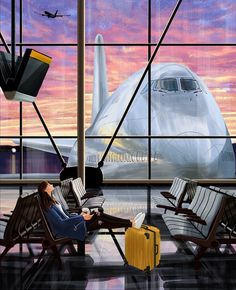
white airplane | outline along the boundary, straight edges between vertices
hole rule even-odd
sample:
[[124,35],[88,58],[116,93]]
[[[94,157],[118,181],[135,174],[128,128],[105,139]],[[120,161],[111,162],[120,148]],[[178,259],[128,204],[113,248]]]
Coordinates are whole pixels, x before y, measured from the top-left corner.
[[71,15],[59,14],[58,15],[58,11],[57,9],[55,13],[50,12],[45,10],[43,13],[39,13],[35,11],[35,13],[39,15],[48,17],[49,18],[53,18],[60,17],[69,16]]
[[[227,138],[212,139],[206,136],[229,136],[228,131],[218,106],[210,92],[201,79],[186,66],[174,63],[151,64],[151,134],[156,137],[151,140],[151,162],[152,178],[172,178],[176,176],[183,176],[191,178],[235,178],[235,158],[231,140]],[[103,46],[95,46],[94,73],[94,85],[92,115],[92,126],[86,130],[86,136],[111,136],[115,130],[136,87],[143,73],[144,69],[134,73],[109,97],[107,85],[105,51]],[[105,178],[131,178],[138,179],[147,177],[148,144],[146,139],[136,138],[127,138],[125,139],[115,139],[105,160],[102,169]],[[146,76],[124,121],[118,133],[119,136],[148,136],[148,80]],[[86,139],[86,165],[96,167],[108,144],[110,139]],[[55,140],[63,156],[69,157],[68,166],[77,166],[77,143],[73,140]],[[48,139],[37,141],[28,139],[22,143],[30,147],[50,152],[55,152]],[[97,35],[95,42],[99,44],[103,43],[102,35]],[[176,136],[181,138],[157,138],[164,136]],[[200,137],[195,139],[188,136]]]

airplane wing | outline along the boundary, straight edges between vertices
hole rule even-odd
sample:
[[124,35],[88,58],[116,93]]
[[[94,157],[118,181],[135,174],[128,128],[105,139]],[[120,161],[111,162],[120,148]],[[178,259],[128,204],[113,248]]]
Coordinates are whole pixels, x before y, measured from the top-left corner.
[[[47,138],[37,139],[25,138],[27,139],[23,139],[23,146],[39,150],[51,153],[56,153],[53,147],[51,141]],[[71,150],[71,149],[76,141],[76,139],[57,139],[55,140],[54,140],[62,156],[67,157],[69,157]],[[19,140],[14,139],[13,142],[17,145],[19,145]]]
[[48,16],[42,13],[40,13],[36,11],[33,12],[36,13],[37,15],[44,16]]
[[70,15],[64,15],[60,14],[62,15],[57,14],[56,17],[61,17],[68,16],[72,16]]

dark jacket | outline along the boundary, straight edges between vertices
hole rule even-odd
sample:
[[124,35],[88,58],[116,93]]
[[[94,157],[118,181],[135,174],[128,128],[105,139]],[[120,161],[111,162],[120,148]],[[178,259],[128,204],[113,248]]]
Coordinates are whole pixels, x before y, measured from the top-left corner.
[[49,209],[45,211],[45,215],[50,226],[52,232],[55,237],[67,237],[73,239],[80,240],[84,241],[87,230],[86,227],[86,223],[83,217],[80,215],[67,216],[67,213],[63,214],[55,205],[52,205]]

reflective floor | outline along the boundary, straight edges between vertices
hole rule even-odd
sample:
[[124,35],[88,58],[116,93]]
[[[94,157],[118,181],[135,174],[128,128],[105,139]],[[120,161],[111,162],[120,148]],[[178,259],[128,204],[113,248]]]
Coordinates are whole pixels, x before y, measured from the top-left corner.
[[[145,187],[120,188],[108,187],[103,190],[106,200],[104,206],[106,212],[120,217],[131,218],[139,211],[143,211],[149,214],[144,222],[156,226],[161,230],[161,260],[159,266],[151,271],[150,275],[146,274],[141,271],[130,266],[125,265],[110,235],[95,233],[87,238],[86,257],[70,256],[66,253],[62,256],[63,268],[59,269],[57,262],[47,255],[38,267],[35,263],[37,257],[30,256],[26,246],[21,247],[16,246],[4,258],[1,264],[0,289],[45,289],[75,289],[80,290],[87,289],[91,290],[102,289],[189,289],[236,289],[236,255],[232,253],[232,249],[221,247],[218,252],[211,250],[207,252],[201,260],[199,267],[196,266],[192,252],[194,244],[181,244],[174,241],[171,237],[161,217],[162,210],[156,208],[152,201],[147,207],[147,201],[151,201],[153,196],[157,195],[160,187],[148,191]],[[13,199],[4,197],[6,192],[9,198],[17,194],[17,189],[6,189],[0,188],[1,197],[0,202],[1,212],[11,206]],[[124,250],[124,235],[117,235],[117,239]],[[33,252],[37,255],[41,249],[40,245],[32,245]]]

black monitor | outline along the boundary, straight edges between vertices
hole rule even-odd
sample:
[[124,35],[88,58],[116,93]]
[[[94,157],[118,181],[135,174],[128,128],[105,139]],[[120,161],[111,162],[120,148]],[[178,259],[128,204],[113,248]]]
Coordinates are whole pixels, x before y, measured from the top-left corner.
[[32,102],[35,101],[40,88],[45,77],[48,69],[51,62],[51,57],[32,49],[26,49],[23,58],[18,57],[16,58],[15,69],[16,72],[15,77],[12,77],[11,70],[11,55],[7,53],[0,52],[0,66],[1,70],[0,83],[5,96],[8,100],[12,100]]

